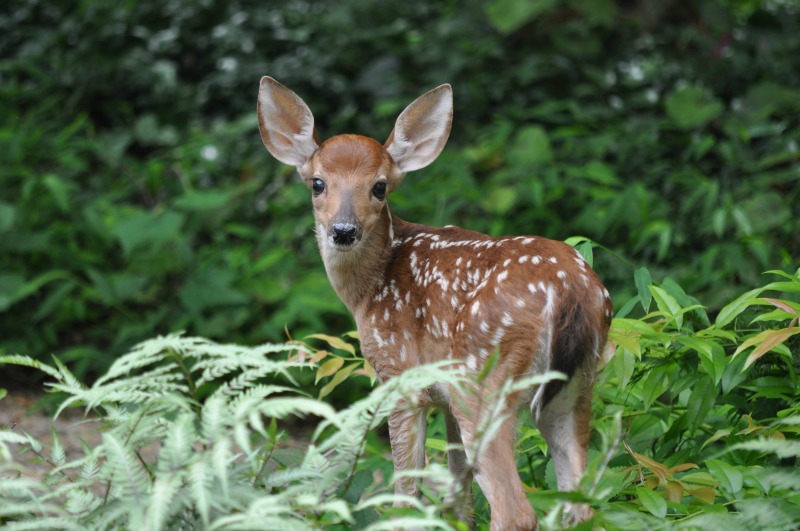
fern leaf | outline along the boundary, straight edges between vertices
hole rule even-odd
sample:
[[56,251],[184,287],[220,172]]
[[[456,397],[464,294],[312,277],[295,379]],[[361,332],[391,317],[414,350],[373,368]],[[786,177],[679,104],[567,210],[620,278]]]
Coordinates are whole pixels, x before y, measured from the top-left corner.
[[4,355],[0,357],[0,364],[9,364],[34,368],[49,375],[57,381],[61,381],[62,377],[61,373],[56,369],[39,361],[23,355]]
[[107,460],[105,466],[108,471],[109,479],[115,483],[122,491],[125,497],[135,503],[138,508],[142,506],[147,491],[148,483],[145,472],[129,450],[111,433],[104,433],[103,438],[103,447]]
[[173,505],[173,501],[182,482],[181,475],[171,473],[158,476],[153,483],[149,499],[146,506],[145,520],[147,529],[162,529],[169,517],[176,513],[179,508]]

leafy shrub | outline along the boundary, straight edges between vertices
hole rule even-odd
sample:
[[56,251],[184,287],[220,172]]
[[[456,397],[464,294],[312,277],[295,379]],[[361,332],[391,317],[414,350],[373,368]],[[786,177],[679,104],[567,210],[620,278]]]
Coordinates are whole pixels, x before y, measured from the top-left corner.
[[[317,378],[325,381],[320,394],[357,375],[370,376],[369,368],[352,358],[352,345],[340,339],[319,335],[332,350],[315,350],[301,343],[248,348],[215,344],[202,339],[171,336],[146,342],[118,360],[91,388],[81,385],[61,362],[49,366],[28,357],[4,356],[0,362],[38,367],[56,381],[51,387],[68,395],[61,408],[79,405],[102,417],[105,427],[102,443],[75,461],[67,463],[57,435],[47,456],[38,442],[13,430],[0,430],[0,490],[6,503],[0,507],[0,521],[10,529],[122,527],[226,529],[250,527],[327,528],[458,527],[451,514],[454,484],[442,462],[446,449],[443,422],[435,417],[427,442],[430,468],[422,473],[427,504],[414,501],[410,510],[391,509],[395,496],[386,493],[392,466],[387,445],[373,432],[398,399],[437,380],[459,385],[458,373],[438,367],[420,367],[375,389],[371,395],[339,411],[299,390],[294,371],[315,367]],[[744,528],[795,529],[800,513],[795,469],[800,458],[800,408],[797,381],[800,275],[777,272],[775,281],[745,293],[725,306],[712,323],[704,308],[672,281],[653,284],[645,271],[638,271],[638,293],[632,300],[647,313],[642,318],[616,317],[611,330],[618,351],[597,381],[590,466],[578,492],[559,493],[543,439],[535,428],[523,428],[518,445],[518,465],[544,529],[559,529],[561,510],[566,502],[588,502],[597,510],[592,524],[609,529],[652,528]],[[41,482],[26,478],[8,443],[20,443],[50,462],[53,468]],[[277,422],[309,415],[322,419],[309,442],[283,443]],[[488,525],[487,502],[477,495],[478,528]],[[161,448],[152,463],[141,457],[141,449],[155,441]],[[478,444],[491,435],[491,422]]]
[[[269,159],[258,140],[254,106],[258,77],[269,73],[299,92],[313,108],[323,138],[345,130],[385,138],[398,111],[423,90],[447,81],[455,87],[457,121],[448,150],[435,165],[410,179],[392,198],[394,214],[437,226],[452,223],[491,233],[537,233],[561,239],[579,233],[622,253],[660,278],[670,277],[706,302],[712,316],[734,295],[759,285],[759,273],[769,267],[792,271],[800,254],[798,150],[800,14],[792,2],[697,2],[668,11],[656,0],[626,2],[563,0],[533,4],[522,0],[498,0],[461,6],[417,0],[386,5],[364,0],[349,2],[179,2],[92,3],[25,0],[0,7],[0,273],[0,351],[26,352],[41,360],[55,352],[79,377],[97,375],[136,343],[154,335],[179,331],[248,344],[285,340],[284,329],[299,337],[317,330],[344,331],[353,323],[328,285],[313,242],[307,193],[288,169]],[[627,267],[601,256],[598,269],[619,301],[632,296]]]

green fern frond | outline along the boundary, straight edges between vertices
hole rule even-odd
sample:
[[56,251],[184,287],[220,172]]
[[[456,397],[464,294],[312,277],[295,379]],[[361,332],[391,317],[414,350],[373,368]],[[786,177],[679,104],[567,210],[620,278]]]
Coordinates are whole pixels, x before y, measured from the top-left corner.
[[14,354],[16,355],[4,355],[0,356],[0,364],[8,364],[20,366],[24,366],[36,369],[47,374],[57,381],[62,381],[63,376],[57,369],[39,361],[26,356]]
[[147,493],[149,484],[146,473],[129,449],[111,433],[104,433],[103,438],[103,448],[107,459],[104,468],[105,475],[115,486],[121,490],[121,494],[137,505],[141,507]]

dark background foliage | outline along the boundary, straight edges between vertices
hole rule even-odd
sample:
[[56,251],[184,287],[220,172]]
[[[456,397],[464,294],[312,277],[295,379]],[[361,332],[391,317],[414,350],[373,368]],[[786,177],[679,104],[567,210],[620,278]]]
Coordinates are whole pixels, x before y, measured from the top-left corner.
[[456,119],[448,149],[432,167],[411,175],[390,200],[395,215],[434,225],[455,224],[494,234],[540,234],[559,239],[586,235],[614,252],[596,254],[596,266],[620,307],[634,294],[630,267],[647,266],[655,278],[672,280],[715,310],[744,290],[762,284],[761,273],[769,269],[795,270],[800,252],[800,7],[791,1],[522,0],[466,1],[200,1],[118,2],[25,0],[3,3],[0,14],[0,353],[23,353],[43,358],[55,353],[82,374],[95,374],[137,341],[176,329],[224,341],[254,343],[323,331],[337,335],[353,325],[328,283],[313,241],[308,193],[290,169],[271,159],[261,145],[254,113],[258,79],[268,73],[296,91],[312,108],[322,137],[348,131],[386,138],[399,111],[418,94],[446,81],[455,87]]

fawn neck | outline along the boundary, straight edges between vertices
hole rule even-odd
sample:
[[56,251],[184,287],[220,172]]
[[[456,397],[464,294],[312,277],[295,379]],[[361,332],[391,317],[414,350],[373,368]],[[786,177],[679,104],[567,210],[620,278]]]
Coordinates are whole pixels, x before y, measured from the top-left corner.
[[317,227],[317,240],[328,277],[335,290],[350,312],[356,317],[360,314],[359,309],[384,279],[385,272],[391,258],[393,235],[393,219],[386,204],[382,211],[378,222],[356,248],[346,252],[333,248],[329,244],[323,227]]

